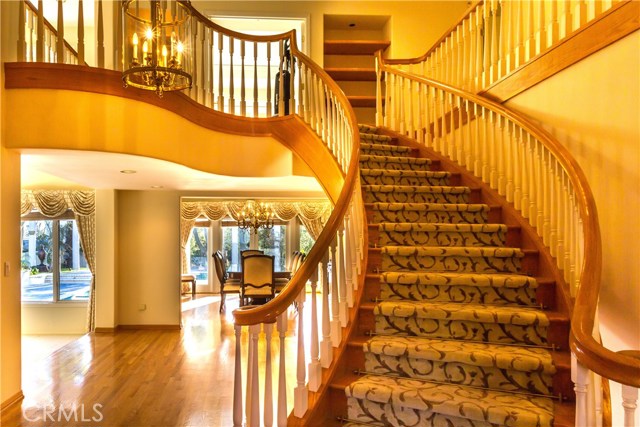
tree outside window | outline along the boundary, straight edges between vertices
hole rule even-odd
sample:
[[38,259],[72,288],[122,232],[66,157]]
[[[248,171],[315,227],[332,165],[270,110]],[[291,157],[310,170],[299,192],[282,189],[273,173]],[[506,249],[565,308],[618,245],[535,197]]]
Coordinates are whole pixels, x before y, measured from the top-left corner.
[[88,300],[92,275],[88,267],[80,242],[76,221],[67,219],[44,219],[40,220],[26,220],[21,223],[22,238],[21,273],[22,301],[29,302],[84,301]]

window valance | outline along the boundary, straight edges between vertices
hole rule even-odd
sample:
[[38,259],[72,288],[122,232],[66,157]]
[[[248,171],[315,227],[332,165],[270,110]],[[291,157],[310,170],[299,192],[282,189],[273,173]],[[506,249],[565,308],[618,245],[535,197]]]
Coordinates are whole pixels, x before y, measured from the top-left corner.
[[95,213],[95,191],[67,190],[23,190],[21,193],[21,217],[34,210],[41,212],[45,216],[53,218],[61,215],[69,209],[73,211],[76,216],[89,216]]
[[[297,216],[307,220],[320,220],[323,224],[331,213],[332,207],[329,201],[286,201],[254,200],[259,203],[263,201],[270,204],[275,214],[280,220],[289,221]],[[244,208],[247,201],[208,201],[186,202],[181,202],[181,219],[186,220],[194,220],[199,217],[205,217],[211,220],[219,220],[226,217],[230,217],[237,221],[240,213]]]

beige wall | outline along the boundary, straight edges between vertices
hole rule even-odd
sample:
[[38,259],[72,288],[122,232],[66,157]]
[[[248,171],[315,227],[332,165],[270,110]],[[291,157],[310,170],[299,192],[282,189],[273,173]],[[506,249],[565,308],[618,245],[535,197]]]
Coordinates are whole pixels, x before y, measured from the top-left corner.
[[21,311],[22,326],[21,328],[22,334],[31,335],[39,335],[82,334],[86,334],[87,316],[87,303],[72,303],[38,304],[22,304]]
[[[21,360],[20,301],[21,297],[20,280],[20,253],[17,249],[20,244],[19,212],[20,200],[20,161],[18,153],[5,149],[6,136],[4,130],[4,126],[0,126],[0,405],[15,397],[21,392]],[[0,123],[4,123],[7,112],[4,87],[4,68],[0,67]],[[8,20],[7,6],[3,1],[0,10],[0,20],[3,30],[10,27]],[[0,59],[9,49],[7,38],[3,35],[0,44]]]
[[388,29],[391,43],[389,54],[395,58],[415,57],[422,54],[461,16],[468,6],[466,1],[231,1],[195,0],[191,3],[205,15],[225,15],[287,17],[309,17],[309,31],[311,39],[309,54],[314,61],[323,65],[323,18],[325,14],[354,15],[386,15],[393,16]]
[[[524,112],[538,121],[567,147],[578,161],[586,174],[593,191],[597,206],[602,234],[603,258],[603,271],[599,313],[604,345],[613,350],[640,349],[640,122],[640,30],[622,40],[600,51],[568,69],[541,83],[508,102],[509,106]],[[622,413],[619,401],[620,397],[619,386],[612,383],[614,418],[613,425],[622,425]],[[635,423],[640,425],[640,412]]]
[[118,224],[117,217],[117,190],[108,189],[106,190],[96,190],[96,233],[99,237],[96,241],[96,292],[95,299],[96,303],[95,312],[96,316],[95,321],[96,328],[113,328],[117,326],[117,282],[118,266],[116,260],[118,252],[117,250],[118,238],[117,228]]
[[[180,325],[180,302],[179,287],[180,283],[179,254],[179,193],[170,191],[117,191],[117,234],[118,238],[117,259],[118,270],[117,284],[118,324],[123,325]],[[146,309],[141,309],[141,305],[146,305]]]

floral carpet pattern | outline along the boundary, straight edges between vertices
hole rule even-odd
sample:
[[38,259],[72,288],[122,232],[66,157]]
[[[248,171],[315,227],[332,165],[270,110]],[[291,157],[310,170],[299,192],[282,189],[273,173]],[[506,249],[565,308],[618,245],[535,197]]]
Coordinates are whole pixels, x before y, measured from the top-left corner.
[[450,185],[451,173],[429,170],[431,160],[413,157],[414,150],[396,145],[390,137],[378,134],[375,127],[361,126],[361,172],[363,196],[377,233],[371,244],[380,252],[379,265],[380,294],[373,307],[374,325],[372,336],[363,344],[365,373],[346,387],[349,427],[365,425],[406,427],[439,426],[528,426],[545,427],[553,425],[553,376],[556,372],[547,337],[550,320],[536,305],[537,280],[522,273],[524,251],[506,246],[508,227],[502,224],[488,224],[490,206],[471,202],[469,187]]

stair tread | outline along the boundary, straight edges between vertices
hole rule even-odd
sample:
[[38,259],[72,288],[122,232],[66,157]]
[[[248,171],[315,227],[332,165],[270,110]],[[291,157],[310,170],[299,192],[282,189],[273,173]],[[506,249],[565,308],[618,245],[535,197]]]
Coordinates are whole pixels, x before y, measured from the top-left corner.
[[400,146],[392,144],[385,144],[366,142],[361,142],[360,145],[361,149],[370,150],[384,150],[394,152],[403,152],[408,153],[413,151],[410,147]]
[[360,175],[375,176],[379,176],[383,175],[390,176],[400,176],[423,177],[439,177],[446,178],[451,176],[451,172],[441,171],[420,171],[410,170],[404,171],[398,170],[378,169],[374,169],[360,168]]
[[538,281],[532,277],[519,274],[509,273],[485,273],[481,274],[475,273],[430,272],[424,272],[414,271],[412,272],[383,272],[380,276],[380,282],[391,283],[397,283],[410,285],[415,284],[450,285],[465,285],[482,287],[483,286],[515,288],[526,286],[533,288],[538,287]]
[[391,156],[371,155],[363,154],[359,157],[361,162],[370,161],[374,161],[390,163],[409,163],[427,165],[431,164],[431,159],[403,156]]
[[382,185],[376,184],[372,185],[368,184],[364,184],[360,186],[366,191],[385,193],[436,193],[459,194],[468,194],[472,191],[469,187],[463,186],[448,186],[426,185]]
[[452,211],[475,212],[482,211],[489,212],[491,206],[484,204],[460,203],[410,203],[388,202],[374,202],[372,203],[365,203],[365,207],[369,207],[375,210],[411,210],[422,211],[435,210]]
[[325,68],[326,73],[336,81],[376,81],[376,75],[375,68],[364,67],[360,68],[353,67],[349,68],[342,68],[333,67],[329,68]]
[[462,304],[456,303],[438,302],[434,303],[422,301],[400,300],[396,301],[381,301],[376,304],[373,310],[374,315],[449,320],[460,320],[477,322],[522,325],[533,325],[548,326],[550,322],[547,313],[537,308],[517,306],[507,306],[466,303]]
[[492,367],[524,372],[541,372],[552,374],[556,372],[551,353],[545,348],[530,347],[473,342],[446,340],[435,338],[411,336],[374,336],[363,344],[363,351],[371,353],[397,357],[402,356],[418,359],[446,362],[455,362],[473,366]]
[[421,411],[430,411],[456,417],[463,415],[470,419],[504,425],[509,421],[508,425],[531,426],[552,426],[554,406],[552,399],[544,397],[534,397],[505,392],[478,389],[452,384],[435,384],[412,379],[384,376],[367,375],[360,378],[345,389],[346,396],[383,404],[390,404],[395,408],[403,407]]
[[400,222],[385,222],[383,223],[378,223],[377,227],[379,231],[407,232],[413,231],[418,232],[481,232],[487,233],[498,232],[507,232],[507,226],[503,224],[474,224],[426,223],[420,222],[416,223]]
[[520,258],[524,256],[524,252],[519,248],[513,248],[494,246],[479,247],[465,246],[461,247],[443,246],[381,246],[381,253],[396,256],[462,256],[485,257],[495,257],[497,258],[516,257]]

